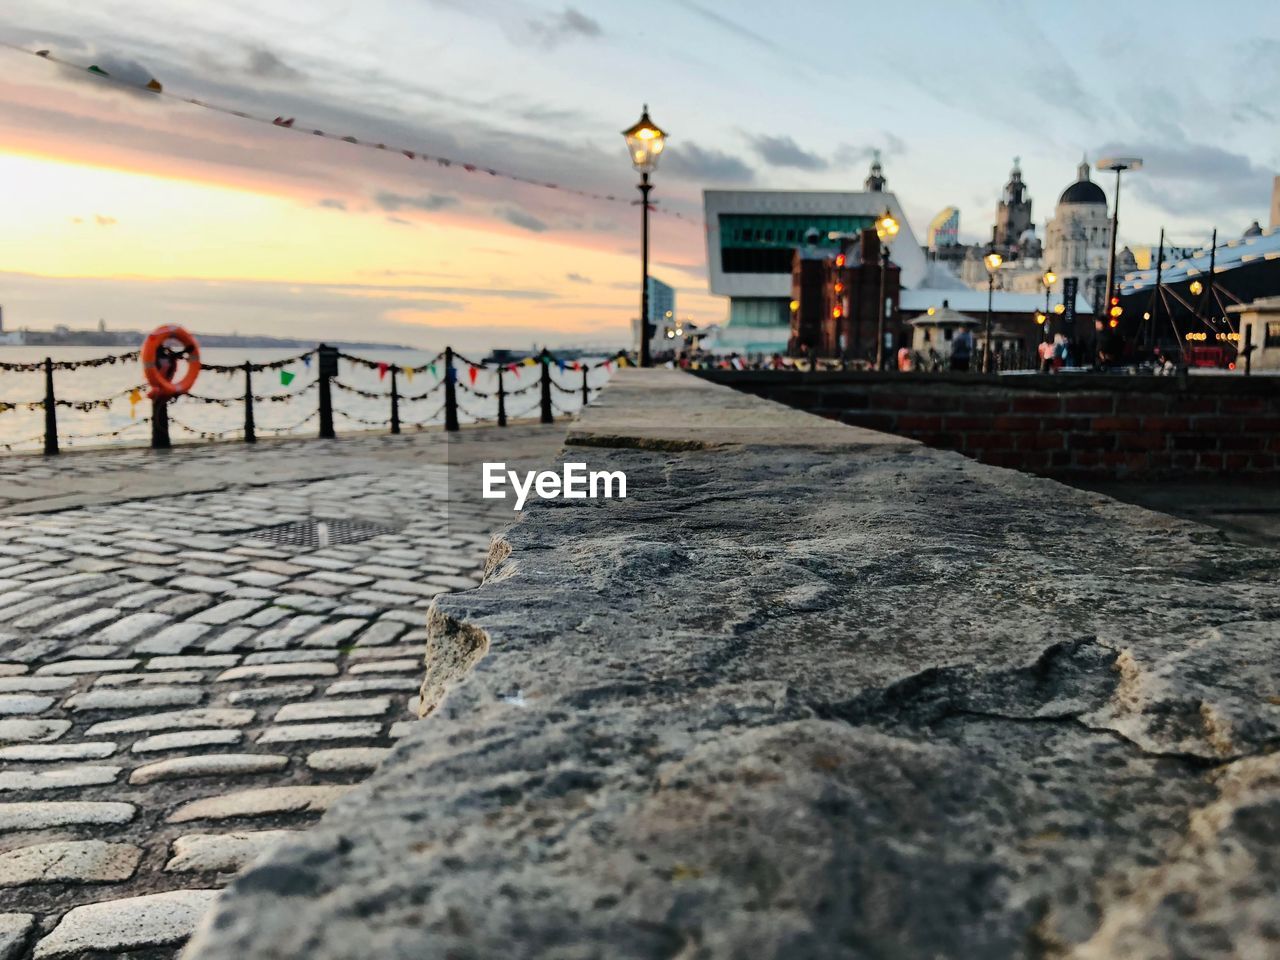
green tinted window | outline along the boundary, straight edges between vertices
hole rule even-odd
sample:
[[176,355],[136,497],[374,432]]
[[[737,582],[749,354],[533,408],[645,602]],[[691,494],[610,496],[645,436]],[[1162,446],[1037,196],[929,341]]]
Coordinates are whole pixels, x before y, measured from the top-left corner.
[[763,214],[755,215],[723,214],[719,218],[722,249],[743,248],[792,248],[804,242],[805,235],[811,228],[819,232],[818,247],[837,248],[840,241],[829,239],[830,232],[853,234],[874,224],[874,217],[849,215]]

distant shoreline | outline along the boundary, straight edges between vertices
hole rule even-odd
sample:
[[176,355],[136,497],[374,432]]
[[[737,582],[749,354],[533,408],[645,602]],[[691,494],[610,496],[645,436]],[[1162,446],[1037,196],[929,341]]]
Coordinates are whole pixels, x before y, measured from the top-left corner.
[[[0,335],[0,347],[101,347],[138,349],[146,335],[140,331],[72,331],[65,333],[49,331],[16,331]],[[205,334],[198,338],[202,346],[212,348],[307,349],[315,348],[319,341],[277,337]],[[326,342],[341,349],[365,349],[410,351],[420,349],[406,345],[377,342],[336,340]]]

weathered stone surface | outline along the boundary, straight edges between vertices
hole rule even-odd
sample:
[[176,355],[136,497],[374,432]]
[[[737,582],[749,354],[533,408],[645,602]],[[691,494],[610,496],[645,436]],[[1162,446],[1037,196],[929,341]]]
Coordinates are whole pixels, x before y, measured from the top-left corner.
[[390,748],[368,747],[353,747],[351,748],[336,748],[315,751],[307,755],[306,762],[308,767],[315,770],[326,772],[364,771],[374,769],[390,751]]
[[110,843],[99,840],[61,841],[29,845],[0,854],[0,886],[18,886],[33,883],[124,881],[132,876],[142,855],[140,847],[125,843]]
[[252,789],[196,800],[179,807],[166,820],[172,824],[204,819],[219,820],[232,818],[261,816],[285,813],[316,812],[324,811],[351,787],[343,785],[293,786]]
[[133,686],[122,688],[96,688],[70,697],[63,706],[76,712],[104,710],[140,710],[152,708],[195,705],[203,699],[204,693],[201,689],[191,686]]
[[34,742],[45,742],[58,739],[70,729],[72,723],[68,720],[18,719],[0,719],[0,744]]
[[250,704],[283,700],[298,699],[310,696],[315,690],[314,686],[309,684],[281,684],[258,687],[253,687],[228,693],[226,697],[228,703],[233,705],[244,704]]
[[663,371],[624,371],[572,433],[565,459],[627,472],[627,500],[535,502],[493,548],[485,586],[439,599],[431,615],[422,719],[372,776],[310,829],[245,870],[220,899],[188,949],[193,960],[407,956],[690,958],[900,957],[905,958],[1226,958],[1271,956],[1276,948],[1280,697],[1280,559],[1274,549],[1227,544],[1215,531],[901,440],[824,421]]
[[45,801],[41,802],[0,802],[0,831],[42,829],[77,824],[119,824],[129,822],[137,811],[132,803],[109,801]]
[[207,730],[193,730],[159,734],[146,737],[135,742],[132,747],[132,752],[141,753],[209,746],[222,746],[236,744],[243,738],[243,731],[231,729],[211,729]]
[[336,676],[338,672],[337,666],[331,662],[312,661],[308,662],[284,663],[234,667],[218,675],[217,681],[320,677]]
[[54,702],[52,697],[27,694],[0,694],[0,716],[28,715],[43,712]]
[[368,738],[377,736],[381,728],[380,722],[350,721],[348,722],[314,723],[303,723],[268,727],[258,738],[256,742],[262,744],[331,740]]
[[23,948],[35,928],[35,918],[32,914],[18,913],[0,913],[0,960],[15,960],[22,955]]
[[173,841],[172,856],[164,866],[166,872],[232,872],[238,870],[265,850],[293,837],[297,831],[285,830],[266,830],[236,832],[221,834],[192,834],[179,837]]
[[92,741],[90,742],[72,742],[56,744],[28,744],[0,747],[0,761],[8,762],[54,762],[66,760],[76,760],[99,759],[109,756],[116,750],[118,744],[108,741]]
[[129,780],[130,785],[141,785],[162,780],[186,779],[215,776],[227,777],[277,771],[288,765],[288,756],[261,754],[209,754],[207,755],[171,758],[140,766],[131,773]]
[[183,890],[76,906],[66,914],[51,933],[37,943],[34,954],[37,959],[86,955],[95,951],[112,952],[178,943],[184,940],[217,894],[216,890]]
[[67,789],[113,783],[122,769],[116,766],[70,765],[46,769],[20,770],[9,769],[0,772],[0,791]]
[[385,697],[364,699],[330,699],[283,705],[274,716],[275,722],[304,721],[356,717],[374,717],[384,715],[390,707],[390,700]]
[[86,736],[105,736],[171,729],[228,728],[244,726],[254,718],[254,710],[246,708],[204,708],[182,711],[165,712],[97,723],[88,729]]

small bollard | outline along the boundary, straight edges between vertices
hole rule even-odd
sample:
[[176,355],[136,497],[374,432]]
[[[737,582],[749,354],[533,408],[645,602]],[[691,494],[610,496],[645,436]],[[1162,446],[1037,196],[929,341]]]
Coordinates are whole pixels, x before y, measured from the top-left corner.
[[154,398],[152,402],[151,433],[151,448],[156,449],[169,449],[171,446],[167,408],[169,401],[165,398]]
[[585,363],[582,366],[582,385],[581,389],[582,395],[582,404],[584,407],[589,404],[590,390],[588,381],[589,365]]
[[319,438],[332,439],[336,436],[334,426],[331,387],[330,380],[338,375],[338,349],[321,343],[318,348],[319,400]]
[[504,383],[504,368],[500,364],[497,368],[498,385],[497,390],[497,422],[499,427],[507,427],[507,417],[505,405],[505,397],[506,393]]
[[44,415],[45,426],[44,441],[44,455],[55,455],[59,453],[57,430],[56,403],[53,381],[53,363],[51,357],[46,357],[44,361],[45,382]]
[[549,366],[551,357],[545,347],[539,357],[541,364],[540,397],[541,423],[549,424],[554,422],[551,404],[551,383]]
[[398,375],[398,368],[393,366],[390,371],[391,375],[390,400],[390,434],[397,435],[401,433],[401,425],[399,412]]
[[243,365],[245,379],[244,384],[245,391],[244,396],[244,443],[256,443],[256,430],[252,389],[252,364],[247,360]]
[[453,365],[454,354],[451,347],[446,347],[445,352],[445,430],[449,432],[455,432],[459,431],[458,410],[456,391],[456,371]]

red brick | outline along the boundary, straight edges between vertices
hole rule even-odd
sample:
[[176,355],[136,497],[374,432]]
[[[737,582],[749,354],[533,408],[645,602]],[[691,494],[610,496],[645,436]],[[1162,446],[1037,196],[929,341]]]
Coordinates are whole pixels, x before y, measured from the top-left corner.
[[1010,403],[1008,398],[984,396],[982,397],[966,396],[961,398],[957,410],[966,414],[997,414],[1009,412]]
[[1109,450],[1115,447],[1115,434],[1072,433],[1067,435],[1067,448],[1074,450]]
[[895,431],[904,433],[927,432],[940,432],[943,428],[943,417],[936,415],[903,414],[897,417]]
[[1241,452],[1260,451],[1265,448],[1267,438],[1263,436],[1242,435],[1221,436],[1219,443],[1222,451]]
[[1169,406],[1167,398],[1162,396],[1122,396],[1117,399],[1116,406],[1116,412],[1123,415],[1157,415],[1166,413]]
[[1067,413],[1107,414],[1113,411],[1115,403],[1115,398],[1111,396],[1095,395],[1081,395],[1079,396],[1068,396],[1063,399],[1063,410]]
[[1191,396],[1170,396],[1170,413],[1193,414],[1217,414],[1218,404],[1216,397]]
[[1211,450],[1216,449],[1218,441],[1215,436],[1204,434],[1175,434],[1172,438],[1172,445],[1175,450]]
[[1212,452],[1203,452],[1198,455],[1197,462],[1198,469],[1217,471],[1222,469],[1223,465],[1223,458],[1221,454]]
[[1033,433],[1023,433],[1015,435],[1015,450],[1061,450],[1065,448],[1065,436],[1062,432],[1050,431],[1042,431]]
[[991,416],[969,416],[949,415],[944,418],[944,429],[966,431],[988,429],[991,424]]
[[927,394],[908,394],[903,397],[905,408],[912,411],[930,411],[945,412],[955,410],[958,398],[953,395]]
[[1185,417],[1174,417],[1163,416],[1159,417],[1146,417],[1142,419],[1143,428],[1152,431],[1185,431],[1189,429],[1189,420]]
[[1261,416],[1259,417],[1245,417],[1242,422],[1242,429],[1247,432],[1280,433],[1280,416]]
[[969,433],[965,435],[963,449],[967,452],[996,449],[1011,449],[1013,444],[1013,439],[1009,434],[993,433]]
[[1216,417],[1197,417],[1192,421],[1191,428],[1198,432],[1217,435],[1239,433],[1242,426],[1242,419],[1235,417]]
[[1077,450],[1072,453],[1073,462],[1076,466],[1085,467],[1097,466],[1101,461],[1101,452],[1094,450]]
[[1224,397],[1219,399],[1219,409],[1224,414],[1240,414],[1263,413],[1266,409],[1266,402],[1264,397]]
[[1012,401],[1011,410],[1015,413],[1030,413],[1055,414],[1061,411],[1061,400],[1056,396],[1038,395],[1040,396],[1015,396]]
[[852,425],[865,427],[869,429],[893,432],[895,421],[893,416],[882,414],[856,413],[845,413],[840,418],[842,422]]
[[1116,443],[1118,449],[1134,451],[1140,450],[1144,451],[1161,450],[1165,449],[1169,439],[1163,434],[1157,433],[1132,432],[1116,434]]
[[1140,419],[1136,417],[1129,417],[1110,416],[1106,417],[1096,417],[1092,419],[1091,424],[1092,429],[1098,431],[1131,431],[1140,429],[1141,423]]
[[991,424],[994,430],[1015,431],[1038,431],[1040,427],[1039,420],[1033,417],[1023,416],[997,416],[992,419]]
[[1247,454],[1235,453],[1224,454],[1223,461],[1224,468],[1228,471],[1241,471],[1245,469],[1249,463],[1249,457]]
[[1249,466],[1251,470],[1265,471],[1269,472],[1275,470],[1277,465],[1277,459],[1274,455],[1265,453],[1255,453],[1250,455],[1249,460]]

